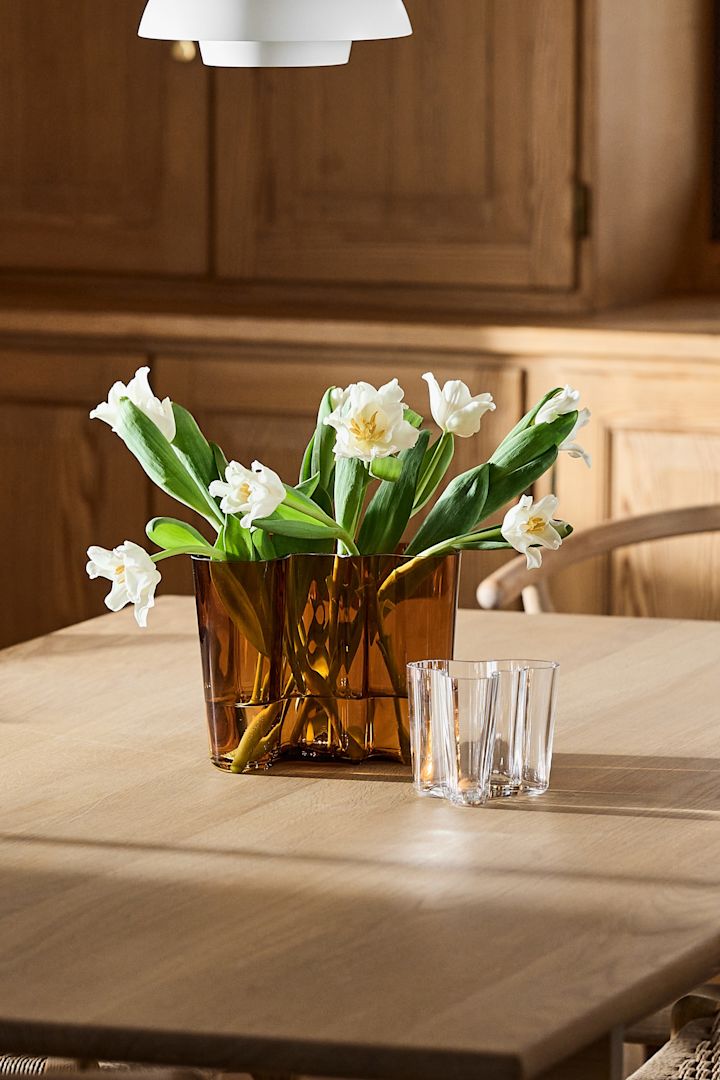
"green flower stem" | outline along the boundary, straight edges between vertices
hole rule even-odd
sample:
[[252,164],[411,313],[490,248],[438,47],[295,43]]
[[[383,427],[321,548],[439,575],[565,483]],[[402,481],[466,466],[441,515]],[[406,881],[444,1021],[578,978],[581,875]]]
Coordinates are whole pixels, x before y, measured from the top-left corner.
[[[341,649],[338,641],[339,623],[339,575],[343,564],[340,556],[336,555],[334,560],[332,576],[330,580],[330,618],[327,639],[331,647],[334,641],[336,647],[329,657],[328,683],[331,691],[336,688],[341,659]],[[351,640],[345,658],[346,662],[351,664],[357,652],[363,628],[361,618],[355,617],[351,630],[354,640]],[[348,729],[346,733],[359,749],[363,749]],[[338,716],[337,734],[338,742],[341,743],[341,733]],[[335,724],[328,713],[329,723]]]
[[378,604],[377,608],[378,642],[383,659],[396,695],[393,699],[393,703],[398,737],[398,743],[403,761],[410,762],[410,749],[409,736],[404,727],[399,698],[406,696],[407,686],[399,672],[393,651],[391,638],[386,634],[382,625],[382,616]]
[[329,681],[325,679],[308,664],[304,670],[299,665],[300,656],[307,655],[307,643],[303,633],[302,624],[294,619],[289,621],[292,628],[290,632],[291,636],[287,641],[287,657],[292,673],[289,685],[291,690],[293,681],[299,690],[303,689],[319,700],[320,705],[326,715],[328,723],[328,741],[334,729],[339,731],[339,717]]
[[258,657],[253,687],[251,695],[251,701],[256,702],[262,697],[264,677],[264,664],[265,656],[259,653]]
[[279,719],[266,736],[260,739],[257,745],[254,756],[254,760],[260,760],[273,746],[275,742],[279,739],[289,700],[283,702],[285,708],[281,714]]
[[506,543],[501,532],[500,526],[493,527],[443,541],[419,553],[415,558],[420,559],[436,556],[471,547],[478,543],[485,542],[495,542]]
[[442,468],[443,459],[447,453],[451,459],[454,446],[454,435],[449,432],[444,432],[433,448],[427,467],[423,472],[419,480],[412,510],[412,517],[422,510],[432,497],[442,480],[449,466],[450,461]]
[[347,554],[351,556],[359,556],[360,552],[352,537],[348,533],[343,530],[342,534],[339,537],[340,542],[345,549],[345,552],[341,552],[338,554]]
[[283,719],[277,720],[283,709],[287,707],[288,700],[284,698],[282,700],[272,703],[263,709],[248,726],[233,756],[231,767],[231,772],[237,774],[244,772],[250,762],[261,756],[258,749]]

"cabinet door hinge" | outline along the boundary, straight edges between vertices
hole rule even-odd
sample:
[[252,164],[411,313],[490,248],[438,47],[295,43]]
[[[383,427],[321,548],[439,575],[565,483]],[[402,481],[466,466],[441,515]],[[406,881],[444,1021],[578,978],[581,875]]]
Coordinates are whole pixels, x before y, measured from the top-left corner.
[[582,181],[576,181],[574,189],[574,230],[576,238],[585,239],[589,237],[591,232],[591,208],[592,191],[589,185]]

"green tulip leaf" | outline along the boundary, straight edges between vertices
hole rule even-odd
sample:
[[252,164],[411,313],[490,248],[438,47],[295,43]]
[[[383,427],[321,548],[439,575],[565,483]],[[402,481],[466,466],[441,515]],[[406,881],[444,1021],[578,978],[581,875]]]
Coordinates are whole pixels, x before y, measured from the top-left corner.
[[300,486],[312,477],[312,459],[316,435],[314,433],[304,453],[300,471],[299,480]]
[[301,539],[309,539],[326,540],[337,537],[342,531],[335,522],[326,523],[309,517],[290,506],[283,504],[269,518],[256,520],[253,525],[271,534]]
[[398,457],[376,458],[371,464],[370,469],[370,473],[374,478],[394,484],[400,478],[403,466],[401,461]]
[[247,638],[260,655],[269,656],[273,647],[271,619],[272,600],[268,593],[268,588],[264,573],[264,568],[257,559],[254,566],[245,568],[239,574],[234,572],[231,564],[210,563],[210,573],[212,581],[226,611],[243,636]]
[[148,522],[146,529],[146,533],[149,539],[159,548],[168,551],[178,548],[185,548],[191,546],[195,546],[212,550],[210,545],[200,532],[191,525],[176,519],[167,517],[157,517]]
[[119,404],[116,430],[147,475],[159,488],[178,501],[197,512],[218,528],[222,525],[222,515],[196,471],[176,453],[171,444],[154,423],[128,398],[122,398]]
[[554,388],[545,395],[532,409],[528,411],[509,433],[505,437],[497,449],[494,456],[498,454],[507,444],[516,438],[516,436],[531,426],[540,410],[547,402],[562,392],[562,388]]
[[554,422],[534,425],[522,431],[512,439],[504,442],[492,456],[490,463],[508,471],[515,471],[541,456],[548,450],[559,445],[566,440],[576,425],[579,414],[575,411],[559,417]]
[[[336,522],[315,499],[308,496],[299,488],[293,488],[284,484],[286,492],[285,502],[279,509],[288,508],[300,515],[320,523],[331,528],[336,528]],[[314,496],[320,490],[319,486],[315,491]]]
[[250,536],[253,550],[258,561],[271,561],[277,558],[279,554],[276,545],[270,535],[261,529],[256,529]]
[[410,519],[421,469],[425,458],[430,437],[430,431],[422,431],[415,447],[400,454],[401,474],[397,482],[382,482],[369,504],[358,537],[358,547],[363,554],[393,553],[400,542]]
[[481,520],[488,493],[490,468],[488,464],[483,464],[455,478],[448,486],[407,548],[407,555],[415,555],[450,538],[466,534]]
[[484,518],[488,518],[508,504],[515,501],[529,490],[536,481],[552,468],[558,456],[558,449],[553,446],[541,456],[516,470],[508,472],[494,465],[490,465],[490,478],[488,495],[483,513]]
[[311,499],[312,499],[319,484],[319,473],[316,473],[305,480],[296,486],[295,491]]
[[312,500],[328,519],[333,520],[333,506],[331,497],[322,487],[318,486],[315,490],[312,496]]
[[336,462],[335,479],[335,508],[336,518],[342,529],[351,537],[355,537],[362,511],[369,478],[367,466],[363,461],[355,458],[341,458]]
[[251,532],[242,526],[240,520],[236,515],[228,514],[225,518],[223,533],[223,549],[229,557],[251,562],[254,558],[254,549]]
[[198,476],[206,489],[213,480],[217,478],[217,472],[215,459],[212,448],[201,431],[193,416],[183,407],[175,403],[172,406],[176,424],[176,435],[172,442],[173,449],[193,474]]
[[419,430],[424,422],[424,418],[419,414],[406,405],[404,411],[404,420],[409,423],[415,428]]
[[433,497],[453,461],[455,447],[454,436],[450,433],[444,433],[432,447],[428,447],[423,461],[412,510],[413,515],[423,509]]
[[334,451],[336,436],[335,430],[323,421],[334,411],[332,398],[335,387],[329,387],[322,399],[318,412],[316,428],[312,443],[310,475],[319,474],[319,483],[322,488],[327,491],[331,490],[333,474],[335,466]]
[[209,444],[213,455],[216,473],[215,479],[225,480],[225,476],[228,463],[227,459],[222,449],[216,444],[212,442]]

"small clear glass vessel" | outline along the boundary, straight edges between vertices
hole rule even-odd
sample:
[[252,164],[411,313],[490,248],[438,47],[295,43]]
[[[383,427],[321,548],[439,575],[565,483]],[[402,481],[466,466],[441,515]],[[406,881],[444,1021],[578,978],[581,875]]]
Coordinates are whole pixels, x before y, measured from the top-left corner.
[[408,674],[414,785],[419,794],[446,798],[459,805],[482,805],[491,794],[490,778],[494,747],[497,700],[497,675],[487,672],[486,665],[460,661],[432,660],[408,665]]
[[497,714],[491,780],[492,797],[512,796],[521,792],[533,795],[541,794],[548,789],[551,769],[559,664],[554,661],[516,659],[477,662],[478,672],[497,675]]

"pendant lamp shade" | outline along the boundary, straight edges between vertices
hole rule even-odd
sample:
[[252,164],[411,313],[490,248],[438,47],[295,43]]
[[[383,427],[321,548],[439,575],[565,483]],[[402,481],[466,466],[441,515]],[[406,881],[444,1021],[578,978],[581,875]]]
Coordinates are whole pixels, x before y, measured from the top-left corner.
[[352,42],[313,42],[199,41],[200,51],[204,65],[215,67],[253,68],[258,67],[322,67],[348,64]]
[[187,40],[209,42],[333,42],[383,39],[409,36],[413,30],[402,0],[148,0],[139,29],[140,37],[164,40]]

